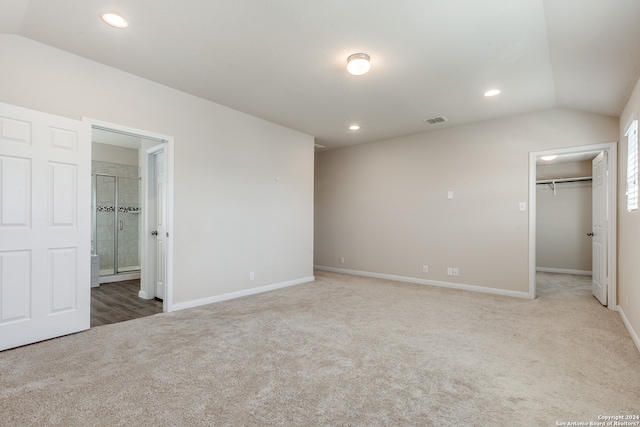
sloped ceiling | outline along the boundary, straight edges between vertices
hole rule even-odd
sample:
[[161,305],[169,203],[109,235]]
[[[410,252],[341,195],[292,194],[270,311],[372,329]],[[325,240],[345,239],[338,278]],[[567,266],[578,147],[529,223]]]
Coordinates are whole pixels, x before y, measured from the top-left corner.
[[[167,0],[0,0],[0,32],[17,34],[300,131],[315,136],[317,143],[332,148],[421,132],[554,107],[563,107],[618,117],[640,75],[640,1],[636,0],[309,0],[191,0],[187,1]],[[371,55],[372,70],[357,78],[346,73],[346,58],[357,51]],[[128,19],[130,27],[121,31],[105,25],[100,19],[101,11],[116,10]],[[446,122],[428,126],[422,120],[437,116],[448,117]],[[484,98],[483,91],[497,87],[503,92],[495,98]],[[362,126],[360,131],[347,130],[352,123]]]

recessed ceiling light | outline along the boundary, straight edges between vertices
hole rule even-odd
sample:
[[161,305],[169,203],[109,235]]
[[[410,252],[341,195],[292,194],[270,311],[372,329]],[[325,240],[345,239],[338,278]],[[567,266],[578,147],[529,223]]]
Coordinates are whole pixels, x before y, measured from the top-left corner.
[[102,20],[109,25],[116,28],[124,28],[128,27],[128,22],[122,16],[117,13],[113,12],[103,12],[101,15]]
[[493,89],[486,91],[484,94],[485,97],[492,97],[497,95],[501,93],[501,91],[497,89]]
[[359,130],[360,128],[361,127],[357,125],[353,125],[348,128],[351,130]]
[[350,74],[355,75],[362,75],[366,73],[370,70],[370,58],[368,54],[362,53],[357,53],[349,56],[347,60],[347,69]]
[[540,156],[541,160],[546,161],[551,161],[556,159],[557,157],[557,155],[549,155],[545,156]]

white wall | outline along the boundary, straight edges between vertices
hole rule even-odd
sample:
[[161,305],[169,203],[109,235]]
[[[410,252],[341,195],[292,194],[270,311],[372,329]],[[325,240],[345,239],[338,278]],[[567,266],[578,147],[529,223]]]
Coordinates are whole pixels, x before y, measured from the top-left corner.
[[[528,213],[518,211],[519,202],[528,201],[529,152],[615,141],[618,137],[618,119],[563,109],[556,109],[453,128],[316,153],[315,265],[326,267],[477,286],[498,290],[528,293]],[[447,267],[459,267],[459,277],[447,276]],[[447,191],[453,191],[454,199],[447,200]],[[424,264],[430,266],[427,274],[421,273]],[[339,257],[345,257],[345,264],[339,264]]]
[[[174,303],[181,303],[272,284],[311,278],[313,274],[313,174],[314,142],[312,137],[71,54],[13,35],[0,35],[0,50],[4,55],[0,70],[0,102],[11,104],[80,120],[82,116],[174,137],[175,166],[174,267]],[[249,271],[255,272],[255,281],[249,281]]]
[[568,273],[587,273],[592,271],[592,238],[586,235],[592,230],[592,187],[591,182],[569,182],[556,184],[555,196],[553,189],[547,184],[536,185],[536,266],[541,270],[561,270]]
[[619,156],[619,173],[618,180],[619,184],[618,201],[618,285],[617,302],[635,335],[636,345],[640,348],[640,285],[640,211],[627,212],[625,192],[627,167],[626,162],[628,148],[627,139],[624,135],[626,131],[626,126],[633,117],[637,118],[640,111],[640,79],[634,89],[624,110],[620,117],[619,136],[620,145]]
[[[592,230],[592,186],[591,181],[569,183],[558,183],[555,187],[555,194],[550,184],[540,184],[536,186],[536,260],[538,269],[567,270],[566,272],[590,272],[592,268],[592,238],[586,235]],[[590,177],[592,173],[592,164],[591,160],[576,162],[554,162],[538,165],[536,169],[537,180],[543,180],[563,178]]]
[[138,166],[138,159],[139,155],[138,150],[128,148],[94,142],[92,142],[92,160],[96,161],[133,166]]

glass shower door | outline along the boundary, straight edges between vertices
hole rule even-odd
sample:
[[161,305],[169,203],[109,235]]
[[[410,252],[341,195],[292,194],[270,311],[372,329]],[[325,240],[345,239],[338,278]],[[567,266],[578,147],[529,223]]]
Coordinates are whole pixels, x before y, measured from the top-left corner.
[[94,238],[96,254],[99,255],[100,267],[100,276],[116,274],[115,268],[116,214],[116,178],[113,176],[96,175],[96,205],[95,234]]
[[140,180],[137,178],[132,178],[118,177],[117,186],[118,225],[117,250],[117,273],[131,272],[140,270],[139,224],[140,220],[140,199],[139,194]]

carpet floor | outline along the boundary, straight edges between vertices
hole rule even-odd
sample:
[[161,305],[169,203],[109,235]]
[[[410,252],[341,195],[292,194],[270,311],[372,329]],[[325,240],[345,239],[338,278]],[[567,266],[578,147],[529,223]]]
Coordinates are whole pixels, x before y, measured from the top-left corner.
[[528,300],[317,271],[315,282],[173,313],[165,313],[96,328],[80,333],[0,353],[0,426],[319,426],[555,426],[570,422],[599,422],[599,416],[640,414],[640,356],[618,314],[601,306],[592,296],[572,289],[553,292],[538,285],[539,299]]

